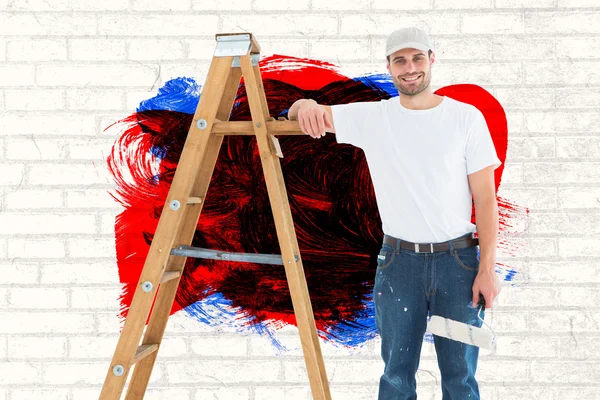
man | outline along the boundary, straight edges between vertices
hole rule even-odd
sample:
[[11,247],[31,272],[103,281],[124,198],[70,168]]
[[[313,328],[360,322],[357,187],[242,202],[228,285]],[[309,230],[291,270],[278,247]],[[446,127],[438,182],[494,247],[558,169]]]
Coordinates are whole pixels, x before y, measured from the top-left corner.
[[[385,236],[378,259],[374,290],[375,316],[382,343],[381,352],[385,367],[379,386],[379,400],[401,400],[416,399],[416,375],[428,313],[481,327],[476,306],[481,292],[489,309],[502,288],[495,267],[498,215],[494,185],[493,172],[500,164],[483,115],[474,106],[432,93],[430,84],[435,55],[428,35],[417,27],[395,30],[388,38],[386,46],[387,69],[400,96],[378,101],[326,106],[304,98],[295,102],[287,113],[290,119],[297,118],[302,131],[314,138],[320,138],[327,132],[335,133],[337,142],[351,144],[363,149],[370,171]],[[478,385],[475,376],[479,348],[434,335],[434,343],[441,375],[443,400],[480,400]],[[472,197],[476,208],[476,226],[471,223]],[[476,252],[480,245],[479,260]]]

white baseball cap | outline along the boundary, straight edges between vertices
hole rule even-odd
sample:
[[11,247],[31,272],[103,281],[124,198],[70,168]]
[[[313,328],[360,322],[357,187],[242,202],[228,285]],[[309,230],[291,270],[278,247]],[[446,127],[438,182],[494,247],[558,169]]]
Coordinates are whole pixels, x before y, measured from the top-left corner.
[[386,44],[386,57],[401,49],[408,48],[413,48],[425,51],[432,50],[433,52],[433,47],[430,39],[427,33],[422,30],[415,27],[409,27],[396,30],[389,35]]

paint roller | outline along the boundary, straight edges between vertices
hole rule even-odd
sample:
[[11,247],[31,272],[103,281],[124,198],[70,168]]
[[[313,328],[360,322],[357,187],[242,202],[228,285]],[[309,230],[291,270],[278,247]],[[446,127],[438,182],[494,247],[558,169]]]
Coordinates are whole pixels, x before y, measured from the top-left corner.
[[495,346],[496,340],[496,335],[492,329],[481,317],[481,313],[485,308],[485,297],[480,293],[479,300],[477,304],[478,308],[477,316],[488,329],[482,328],[439,316],[433,315],[427,325],[427,331],[434,335],[476,346],[481,348],[490,349]]

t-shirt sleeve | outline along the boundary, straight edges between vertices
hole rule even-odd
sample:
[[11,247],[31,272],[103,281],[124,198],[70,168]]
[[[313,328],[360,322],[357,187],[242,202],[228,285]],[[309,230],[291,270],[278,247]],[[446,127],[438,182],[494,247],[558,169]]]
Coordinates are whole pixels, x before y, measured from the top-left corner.
[[358,102],[354,103],[331,105],[333,121],[337,143],[344,144],[350,144],[362,148],[367,136],[367,127],[368,121],[379,102]]
[[494,165],[494,170],[502,164],[497,155],[487,124],[483,115],[479,110],[476,110],[474,118],[467,135],[466,156],[467,174],[471,174],[491,165]]

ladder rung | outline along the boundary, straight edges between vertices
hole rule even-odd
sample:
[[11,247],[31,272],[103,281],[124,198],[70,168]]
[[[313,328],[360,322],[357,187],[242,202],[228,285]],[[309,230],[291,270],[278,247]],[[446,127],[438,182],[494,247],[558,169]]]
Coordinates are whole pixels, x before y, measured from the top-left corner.
[[[173,255],[207,259],[231,261],[244,262],[249,262],[266,264],[283,265],[282,255],[246,253],[228,252],[203,248],[199,248],[190,246],[180,246],[171,250],[170,254]],[[298,256],[294,257],[298,261]]]
[[140,345],[138,348],[134,357],[133,364],[134,364],[146,357],[159,349],[157,344],[147,344],[145,345]]
[[186,204],[188,205],[193,204],[198,204],[202,202],[202,198],[200,197],[189,197]]
[[165,273],[164,271],[161,281],[161,283],[164,283],[177,278],[180,276],[180,272],[178,271],[166,271]]

